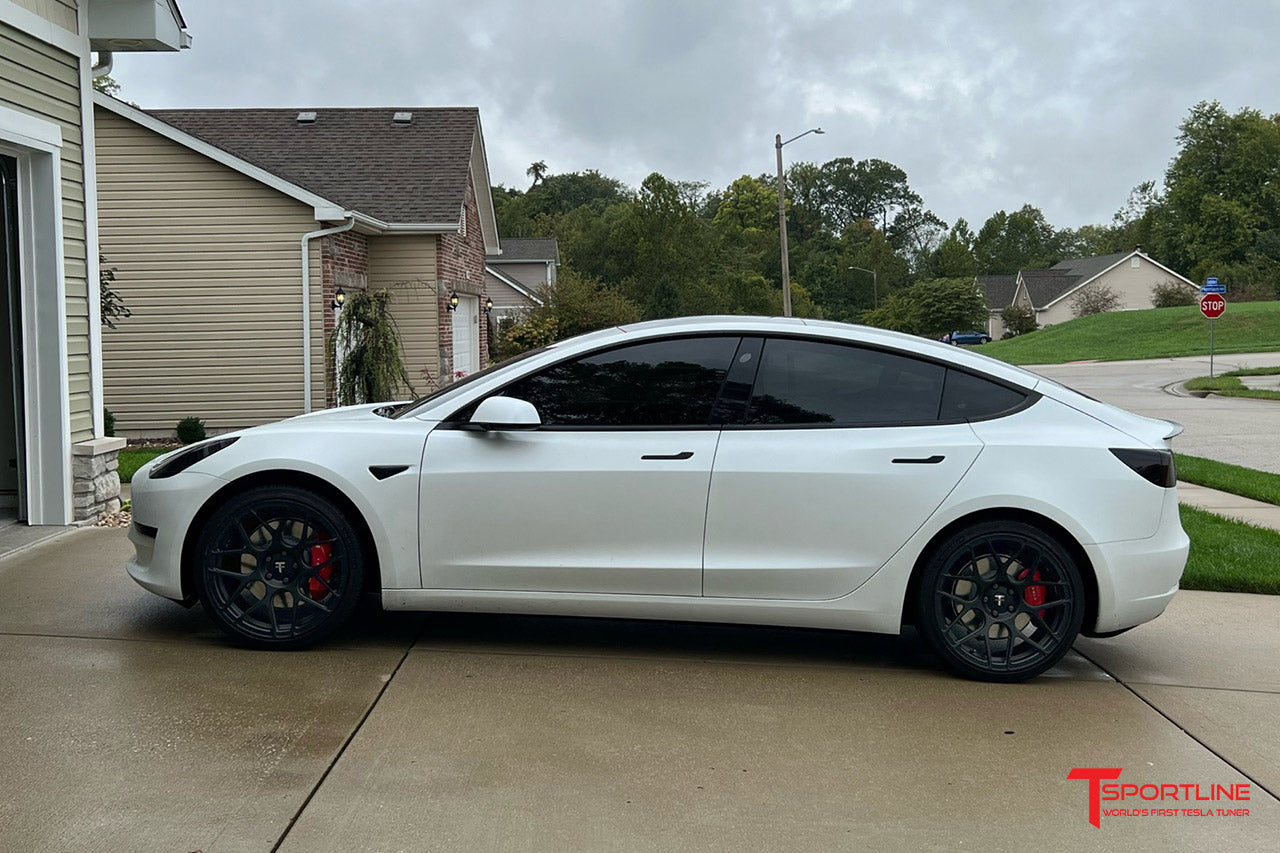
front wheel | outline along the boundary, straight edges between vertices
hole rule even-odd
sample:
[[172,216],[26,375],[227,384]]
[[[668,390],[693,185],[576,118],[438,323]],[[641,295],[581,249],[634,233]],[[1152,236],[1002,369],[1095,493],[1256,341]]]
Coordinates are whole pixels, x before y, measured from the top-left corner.
[[363,582],[363,558],[359,536],[344,514],[327,500],[307,490],[293,487],[256,487],[232,498],[209,517],[196,546],[197,571],[202,604],[216,624],[240,644],[261,648],[284,649],[304,648],[323,640],[344,623],[356,605]]
[[917,625],[922,635],[950,670],[967,678],[1011,683],[1031,678],[1049,669],[1067,653],[1081,628],[1085,602],[1080,571],[1074,559],[1058,541],[1030,524],[1013,521],[984,522],[959,531],[935,550],[924,567],[917,603]]

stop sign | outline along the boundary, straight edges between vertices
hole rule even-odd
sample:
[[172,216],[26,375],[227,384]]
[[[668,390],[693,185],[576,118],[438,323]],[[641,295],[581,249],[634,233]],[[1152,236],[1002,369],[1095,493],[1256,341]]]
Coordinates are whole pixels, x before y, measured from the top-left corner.
[[1215,319],[1219,317],[1224,313],[1226,305],[1225,299],[1221,295],[1212,293],[1206,293],[1201,298],[1199,302],[1199,306],[1202,313],[1206,318]]

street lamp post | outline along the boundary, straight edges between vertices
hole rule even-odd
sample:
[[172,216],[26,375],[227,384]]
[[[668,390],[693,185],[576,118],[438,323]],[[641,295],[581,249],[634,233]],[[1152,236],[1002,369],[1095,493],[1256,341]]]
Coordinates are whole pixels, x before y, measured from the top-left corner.
[[874,304],[878,309],[878,287],[877,282],[878,278],[876,270],[868,269],[855,266],[849,266],[848,269],[861,271],[870,273],[873,277],[873,290]]
[[785,145],[811,133],[824,134],[823,128],[818,127],[806,131],[796,136],[784,141],[779,133],[775,137],[775,144],[777,167],[777,176],[781,257],[783,300],[783,316],[792,317],[792,303],[790,281],[788,245],[785,205],[785,191],[782,156],[782,149]]

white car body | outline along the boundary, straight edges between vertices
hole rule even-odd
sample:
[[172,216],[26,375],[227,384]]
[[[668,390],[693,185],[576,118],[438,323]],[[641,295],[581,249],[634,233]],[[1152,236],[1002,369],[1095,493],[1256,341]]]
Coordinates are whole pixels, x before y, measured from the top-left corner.
[[[559,343],[525,360],[481,374],[395,420],[378,414],[374,405],[324,411],[237,433],[239,440],[169,479],[151,478],[170,456],[155,460],[134,475],[131,576],[148,591],[188,602],[196,592],[181,566],[204,513],[242,482],[319,482],[345,497],[368,530],[376,556],[383,607],[398,610],[472,611],[733,622],[898,633],[910,604],[909,583],[931,543],[966,519],[1012,513],[1057,531],[1088,559],[1082,573],[1090,602],[1083,631],[1105,635],[1156,618],[1175,594],[1190,544],[1179,523],[1176,489],[1157,487],[1117,461],[1107,448],[1168,449],[1178,426],[1118,410],[1016,367],[946,344],[874,329],[811,320],[707,317],[618,327]],[[1005,416],[956,423],[886,427],[525,430],[472,431],[448,426],[446,419],[522,376],[597,348],[665,337],[728,332],[745,335],[813,337],[905,354],[990,378],[1030,394],[1034,402]],[[403,468],[383,480],[371,475],[370,466]]]

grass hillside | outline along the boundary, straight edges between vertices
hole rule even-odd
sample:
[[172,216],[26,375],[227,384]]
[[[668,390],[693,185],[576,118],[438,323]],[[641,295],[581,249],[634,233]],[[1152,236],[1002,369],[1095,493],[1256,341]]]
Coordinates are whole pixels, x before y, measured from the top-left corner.
[[[1197,306],[1182,307],[1106,313],[1075,319],[1008,340],[995,342],[976,348],[982,353],[1016,364],[1044,364],[1093,359],[1102,360],[1142,359],[1209,354],[1209,321],[1201,315]],[[1225,314],[1215,322],[1215,353],[1280,351],[1280,301],[1229,304]]]

